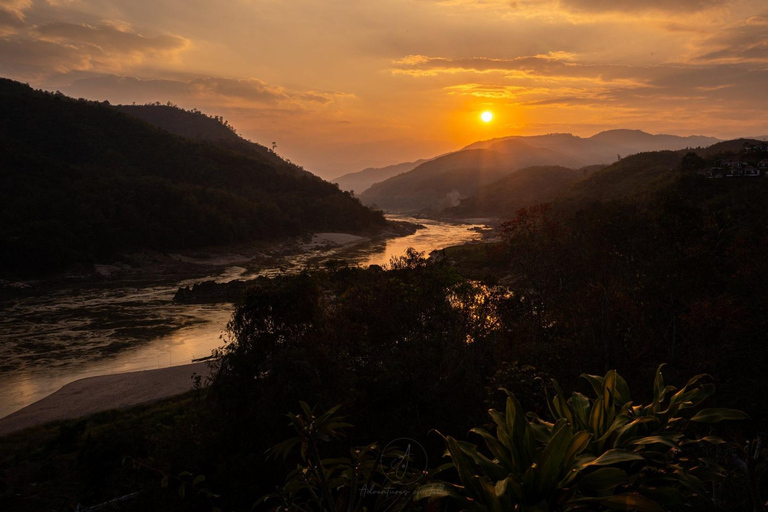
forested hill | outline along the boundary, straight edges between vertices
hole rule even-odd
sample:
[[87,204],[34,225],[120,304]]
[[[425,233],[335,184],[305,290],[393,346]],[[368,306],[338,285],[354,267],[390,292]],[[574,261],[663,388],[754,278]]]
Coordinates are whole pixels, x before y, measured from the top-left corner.
[[251,158],[302,174],[308,172],[296,166],[289,164],[265,146],[246,140],[237,134],[236,129],[221,117],[212,117],[197,110],[188,111],[174,106],[157,104],[146,105],[118,105],[113,107],[119,111],[142,120],[171,133],[186,138],[214,143],[218,146],[240,153]]
[[111,106],[38,91],[14,81],[0,79],[0,214],[0,263],[3,274],[51,270],[100,260],[138,249],[174,250],[281,237],[309,231],[326,230],[359,231],[376,229],[386,224],[382,215],[362,206],[357,200],[333,185],[273,156],[259,157],[211,143],[179,137],[122,113]]
[[450,217],[495,217],[504,219],[513,218],[519,209],[544,202],[552,201],[578,181],[583,179],[603,167],[598,165],[577,169],[554,166],[545,166],[525,168],[479,188],[473,195],[461,201],[460,205],[444,210],[443,214]]

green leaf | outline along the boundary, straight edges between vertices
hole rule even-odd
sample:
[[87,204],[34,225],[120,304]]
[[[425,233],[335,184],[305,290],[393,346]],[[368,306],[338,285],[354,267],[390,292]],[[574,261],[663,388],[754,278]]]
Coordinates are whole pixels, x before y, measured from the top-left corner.
[[612,449],[607,451],[598,457],[588,462],[582,463],[581,467],[596,466],[605,466],[644,459],[641,455],[628,451],[616,449]]
[[664,508],[656,502],[638,494],[621,494],[605,498],[601,503],[607,507],[616,510],[631,510],[639,512],[665,512]]
[[745,413],[736,409],[718,408],[712,408],[708,409],[704,409],[698,412],[691,420],[691,421],[703,423],[714,423],[722,421],[727,421],[746,420],[751,418]]
[[555,484],[560,478],[560,473],[566,470],[563,463],[568,455],[568,450],[571,440],[570,430],[566,424],[565,420],[561,419],[558,423],[551,439],[541,455],[537,481],[537,492],[542,493],[548,493],[552,491]]
[[582,477],[578,484],[580,488],[586,488],[593,491],[603,492],[612,490],[621,485],[629,483],[629,479],[627,473],[619,468],[607,467],[602,467]]
[[602,394],[603,384],[603,377],[588,374],[584,373],[586,374],[581,374],[581,377],[585,379],[589,382],[592,387],[594,391],[596,396],[600,396]]
[[580,429],[583,428],[587,428],[589,413],[590,403],[588,398],[582,394],[577,392],[574,392],[568,402],[573,412],[574,419],[577,424],[573,426]]
[[629,444],[639,445],[662,444],[674,448],[679,448],[678,441],[683,435],[679,433],[671,433],[669,434],[662,434],[647,436],[633,441]]
[[568,447],[565,458],[565,463],[568,467],[572,464],[575,457],[585,450],[589,444],[591,438],[591,434],[585,431],[580,431],[572,437],[570,444]]
[[481,436],[484,440],[489,450],[502,466],[503,466],[509,471],[513,470],[513,461],[510,459],[509,454],[505,447],[493,436],[482,428],[474,428],[469,431]]

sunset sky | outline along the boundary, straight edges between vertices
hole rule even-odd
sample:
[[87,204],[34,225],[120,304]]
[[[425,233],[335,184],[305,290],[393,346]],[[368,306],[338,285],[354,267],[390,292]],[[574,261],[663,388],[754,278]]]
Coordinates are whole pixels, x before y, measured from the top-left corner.
[[[385,165],[448,152],[477,140],[503,136],[564,132],[587,136],[608,128],[636,128],[656,133],[701,134],[723,137],[767,135],[768,123],[768,1],[757,0],[218,0],[0,0],[0,75],[74,96],[120,103],[166,101],[225,117],[246,137],[267,145],[276,140],[279,153],[327,178],[372,165]],[[494,113],[493,122],[481,123],[480,113],[487,110]]]

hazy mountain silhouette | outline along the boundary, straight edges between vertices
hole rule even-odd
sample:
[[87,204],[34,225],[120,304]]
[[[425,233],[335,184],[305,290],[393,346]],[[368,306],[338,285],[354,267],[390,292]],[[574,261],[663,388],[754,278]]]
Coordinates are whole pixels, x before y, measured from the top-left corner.
[[478,142],[452,153],[425,163],[408,172],[374,185],[360,197],[365,204],[374,204],[388,211],[415,212],[432,212],[459,205],[460,200],[474,194],[478,188],[523,168],[533,166],[558,166],[577,168],[598,164],[609,164],[616,161],[618,157],[645,151],[654,151],[706,146],[716,143],[718,139],[700,136],[682,137],[671,135],[654,135],[636,130],[611,130],[586,138],[565,134],[554,134],[525,137],[509,137]]
[[443,212],[446,216],[457,217],[485,217],[512,218],[518,209],[553,200],[560,194],[576,182],[584,179],[593,173],[600,170],[605,166],[597,165],[578,169],[574,169],[557,166],[539,167],[531,167],[520,170],[491,183],[480,187],[473,195],[461,201],[460,205],[448,209]]
[[475,149],[479,148],[499,150],[509,143],[521,140],[538,147],[553,149],[565,154],[571,161],[571,165],[580,166],[596,164],[608,164],[616,161],[618,156],[625,156],[642,152],[669,150],[677,150],[686,148],[707,147],[720,141],[716,138],[703,136],[654,135],[638,130],[617,129],[602,132],[587,138],[578,137],[571,134],[553,134],[537,136],[517,137],[510,137],[480,142],[470,145],[463,149]]
[[[0,262],[4,273],[50,269],[112,257],[122,252],[146,248],[162,250],[190,248],[279,237],[315,230],[366,231],[386,224],[382,215],[363,207],[360,202],[338,188],[252,144],[227,135],[235,148],[176,136],[104,104],[34,90],[18,82],[0,79],[0,216]],[[162,109],[164,118],[184,116],[190,124],[205,123],[205,127],[183,127],[207,133],[212,120],[195,113],[170,113]]]
[[479,149],[467,149],[439,157],[424,163],[412,170],[376,184],[360,196],[364,204],[374,204],[388,211],[407,212],[438,212],[448,207],[457,206],[462,198],[469,196],[480,186],[492,182],[521,168],[536,165],[557,165],[566,160],[564,155],[554,150],[535,147],[522,141],[511,141],[499,150]]
[[428,160],[421,159],[416,161],[396,164],[379,168],[367,168],[361,171],[346,174],[330,181],[339,185],[340,189],[346,191],[353,191],[358,195],[362,193],[374,184],[385,180],[402,173],[410,171]]

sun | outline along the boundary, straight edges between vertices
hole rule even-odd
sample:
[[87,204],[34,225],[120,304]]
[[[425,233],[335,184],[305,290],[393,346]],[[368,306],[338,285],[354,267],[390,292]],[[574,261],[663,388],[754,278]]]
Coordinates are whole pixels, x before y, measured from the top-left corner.
[[483,122],[487,123],[491,121],[493,118],[493,113],[489,111],[485,111],[480,116]]

